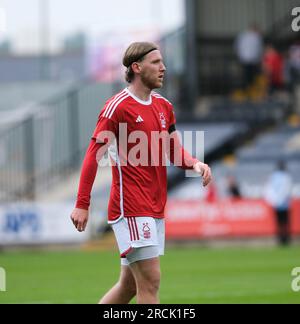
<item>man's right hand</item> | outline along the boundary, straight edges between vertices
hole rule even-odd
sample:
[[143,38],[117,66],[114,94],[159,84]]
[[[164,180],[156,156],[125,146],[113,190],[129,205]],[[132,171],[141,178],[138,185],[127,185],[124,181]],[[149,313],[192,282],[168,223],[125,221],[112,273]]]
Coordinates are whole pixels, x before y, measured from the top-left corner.
[[71,219],[74,225],[79,232],[81,232],[85,230],[88,220],[89,215],[89,211],[84,209],[76,208],[75,208],[72,213],[71,215]]

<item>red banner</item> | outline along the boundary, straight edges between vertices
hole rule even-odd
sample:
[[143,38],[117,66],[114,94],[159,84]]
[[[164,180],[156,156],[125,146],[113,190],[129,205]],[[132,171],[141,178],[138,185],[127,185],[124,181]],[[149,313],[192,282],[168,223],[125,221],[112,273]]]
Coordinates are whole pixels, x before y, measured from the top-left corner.
[[[170,239],[192,239],[214,237],[234,237],[273,236],[276,232],[276,225],[275,214],[271,207],[262,200],[238,199],[240,200],[223,200],[213,203],[197,200],[170,200],[166,209],[166,236]],[[296,200],[292,202],[291,211],[291,230],[293,234],[300,234],[300,200]]]

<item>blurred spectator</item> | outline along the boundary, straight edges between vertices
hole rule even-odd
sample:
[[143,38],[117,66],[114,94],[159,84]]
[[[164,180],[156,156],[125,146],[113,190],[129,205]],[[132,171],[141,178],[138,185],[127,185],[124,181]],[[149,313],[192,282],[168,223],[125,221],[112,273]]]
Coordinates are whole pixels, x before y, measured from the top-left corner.
[[240,191],[239,186],[234,176],[228,176],[227,179],[227,186],[228,192],[230,196],[230,197],[235,198],[241,198],[241,194]]
[[289,49],[288,55],[287,66],[287,77],[289,84],[293,90],[295,85],[296,85],[300,83],[300,40],[298,40],[294,43],[293,43]]
[[268,44],[265,49],[262,62],[263,70],[264,74],[265,74],[268,81],[269,94],[270,93],[272,93],[277,90],[282,89],[283,85],[283,58],[280,53],[276,50],[272,44]]
[[261,35],[257,26],[253,24],[249,29],[239,34],[236,40],[235,45],[236,52],[243,69],[243,86],[246,88],[252,84],[255,80],[256,76],[259,74],[260,70],[261,59],[263,51],[263,40]]
[[290,241],[289,211],[290,205],[292,184],[292,180],[290,175],[286,170],[286,164],[281,160],[278,164],[277,169],[274,171],[269,180],[266,187],[265,198],[267,202],[271,205],[274,210],[276,216],[277,228],[277,235],[279,244],[283,245],[287,245]]

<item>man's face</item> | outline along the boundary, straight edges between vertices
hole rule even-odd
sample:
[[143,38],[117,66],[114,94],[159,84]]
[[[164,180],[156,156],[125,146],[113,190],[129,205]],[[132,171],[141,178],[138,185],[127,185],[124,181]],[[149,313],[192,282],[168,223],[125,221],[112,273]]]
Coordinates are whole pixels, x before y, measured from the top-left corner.
[[140,74],[141,80],[145,86],[146,86],[150,89],[161,88],[163,84],[164,72],[165,74],[166,69],[161,54],[159,50],[154,50],[145,56],[145,57],[141,63],[139,63],[141,70]]

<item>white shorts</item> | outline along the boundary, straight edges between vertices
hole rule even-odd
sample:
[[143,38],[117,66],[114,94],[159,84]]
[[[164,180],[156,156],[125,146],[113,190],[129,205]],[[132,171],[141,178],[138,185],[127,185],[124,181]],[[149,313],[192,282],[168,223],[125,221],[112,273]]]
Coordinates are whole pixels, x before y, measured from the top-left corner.
[[[127,265],[136,261],[159,256],[164,254],[165,238],[165,220],[151,217],[123,217],[117,222],[112,224],[112,228],[114,232],[119,249],[121,258],[121,265]],[[152,247],[147,249],[144,249],[147,247]]]

